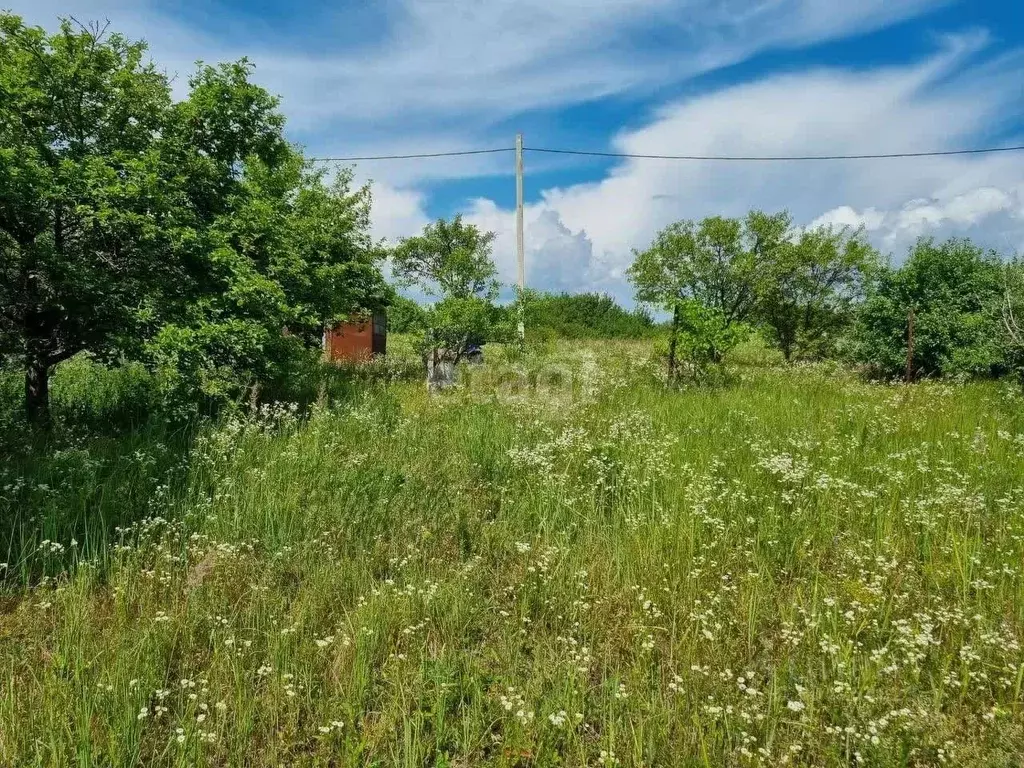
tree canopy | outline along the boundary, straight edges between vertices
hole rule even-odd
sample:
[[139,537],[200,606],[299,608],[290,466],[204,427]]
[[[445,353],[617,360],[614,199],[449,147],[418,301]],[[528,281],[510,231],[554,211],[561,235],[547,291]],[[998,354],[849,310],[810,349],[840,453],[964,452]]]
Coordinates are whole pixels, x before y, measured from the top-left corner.
[[628,311],[619,305],[612,296],[597,293],[557,294],[528,290],[524,302],[527,333],[535,336],[539,334],[571,339],[604,338],[640,338],[651,335],[655,329],[655,324],[651,316],[642,309]]
[[500,320],[500,315],[493,303],[498,291],[497,269],[490,254],[495,233],[481,231],[474,225],[465,223],[458,214],[450,221],[442,219],[427,225],[421,235],[402,240],[391,255],[394,273],[402,284],[416,286],[438,299],[425,314],[424,356],[428,363],[428,383],[436,365],[448,371],[461,360],[471,346],[484,343]]
[[277,367],[289,357],[315,349],[322,324],[357,309],[380,307],[391,294],[378,269],[382,254],[369,238],[370,189],[353,190],[351,174],[342,169],[330,182],[325,171],[312,171],[286,139],[277,99],[251,82],[252,65],[245,61],[197,68],[185,100],[174,102],[167,78],[145,59],[145,44],[65,21],[54,35],[25,25],[13,14],[0,15],[0,315],[2,353],[19,361],[26,370],[26,410],[33,420],[46,421],[48,378],[52,366],[77,352],[141,358],[166,371],[170,393],[183,389],[217,398],[236,396],[243,387],[273,379]]
[[[755,316],[787,360],[797,357],[810,358],[821,357],[828,353],[839,335],[851,322],[856,304],[880,264],[877,251],[865,241],[862,230],[838,229],[825,226],[793,233],[787,231],[783,237],[770,236],[774,241],[764,257],[758,259],[758,270],[755,285]],[[755,232],[761,228],[757,221],[749,225]]]
[[48,368],[85,349],[103,353],[138,328],[146,298],[161,284],[175,284],[173,261],[165,258],[175,244],[173,221],[174,192],[163,185],[170,172],[163,133],[172,107],[167,79],[143,60],[145,46],[115,34],[103,38],[98,30],[77,30],[66,20],[54,36],[23,25],[18,17],[0,14],[0,210],[2,338],[4,351],[22,360],[27,373],[27,408],[33,420],[46,420]]
[[647,249],[634,253],[635,260],[628,273],[636,289],[638,300],[671,311],[681,299],[693,299],[719,316],[725,326],[746,321],[754,307],[754,282],[758,255],[756,249],[746,247],[744,223],[739,220],[713,216],[699,222],[679,221],[664,228]]
[[965,240],[953,238],[942,243],[923,238],[913,247],[902,267],[884,269],[859,312],[855,336],[858,359],[883,375],[892,377],[902,373],[906,366],[910,312],[914,314],[914,346],[911,364],[915,375],[988,374],[1000,371],[1006,358],[1001,323],[1001,308],[1004,295],[1003,269],[999,257]]
[[796,230],[788,213],[750,212],[743,220],[711,216],[699,222],[679,221],[660,231],[648,249],[637,253],[628,273],[639,301],[659,307],[672,313],[669,353],[670,376],[675,376],[677,347],[681,344],[691,362],[717,362],[740,338],[743,328],[760,326],[788,360],[794,356],[809,357],[822,356],[851,321],[855,305],[878,266],[878,255],[859,231],[823,227],[807,230]]
[[408,285],[416,284],[430,295],[452,299],[464,299],[475,297],[493,300],[497,294],[498,283],[496,279],[497,271],[491,256],[494,232],[480,232],[476,226],[465,223],[460,213],[450,221],[442,218],[426,226],[421,235],[404,238],[391,255],[395,274]]
[[661,230],[647,250],[634,252],[634,261],[627,273],[635,288],[638,301],[672,312],[668,358],[669,377],[674,378],[677,372],[677,348],[682,340],[692,361],[702,364],[719,361],[724,353],[739,341],[743,324],[754,310],[758,249],[746,246],[749,235],[742,221],[715,216],[698,222],[678,221]]

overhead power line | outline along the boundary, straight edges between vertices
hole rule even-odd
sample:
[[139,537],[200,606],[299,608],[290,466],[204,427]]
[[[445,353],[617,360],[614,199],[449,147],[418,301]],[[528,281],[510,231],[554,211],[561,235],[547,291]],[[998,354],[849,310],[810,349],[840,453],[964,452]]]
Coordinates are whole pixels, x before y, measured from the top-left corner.
[[1018,151],[1024,150],[1024,145],[1005,147],[994,147],[939,151],[868,154],[834,155],[770,156],[687,155],[638,154],[529,147],[525,151],[545,153],[589,156],[613,158],[705,161],[811,161],[844,160],[889,159],[979,154]]
[[514,147],[499,148],[416,154],[403,154],[368,156],[336,157],[313,157],[308,159],[314,162],[344,162],[415,159],[451,157],[514,152]]
[[[1024,145],[1002,147],[991,147],[935,151],[866,154],[763,156],[643,154],[533,147],[524,147],[523,152],[529,152],[622,159],[646,159],[692,161],[761,162],[861,160],[915,158],[998,153],[1024,151]],[[339,157],[314,157],[308,159],[313,162],[349,162],[427,159],[516,152],[515,147],[498,148],[429,153]]]

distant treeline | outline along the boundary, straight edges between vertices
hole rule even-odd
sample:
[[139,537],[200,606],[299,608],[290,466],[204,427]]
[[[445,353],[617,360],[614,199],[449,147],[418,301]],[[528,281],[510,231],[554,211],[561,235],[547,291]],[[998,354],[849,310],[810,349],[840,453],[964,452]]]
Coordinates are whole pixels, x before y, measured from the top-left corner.
[[530,333],[570,339],[623,339],[648,337],[654,333],[656,326],[650,314],[641,309],[629,311],[618,305],[612,297],[606,294],[590,293],[573,294],[565,293],[539,293],[528,294],[525,304],[526,323]]
[[[614,298],[606,294],[592,293],[575,294],[528,291],[525,298],[525,322],[528,336],[536,340],[560,338],[569,339],[633,339],[651,337],[658,327],[651,315],[642,309],[628,310],[619,305]],[[426,311],[423,306],[408,298],[398,297],[388,309],[389,330],[396,333],[414,333],[422,331],[426,324]],[[494,327],[505,328],[516,325],[515,308],[510,306],[494,307],[499,318]]]
[[952,238],[941,243],[924,237],[912,247],[903,263],[896,267],[870,244],[863,229],[796,226],[787,212],[751,211],[744,219],[711,216],[698,221],[678,221],[661,230],[648,248],[637,252],[627,274],[641,303],[672,313],[666,357],[670,378],[719,364],[736,344],[755,330],[789,361],[833,358],[855,364],[868,374],[880,378],[1002,376],[1015,371],[1024,383],[1024,261],[988,251],[967,239]]

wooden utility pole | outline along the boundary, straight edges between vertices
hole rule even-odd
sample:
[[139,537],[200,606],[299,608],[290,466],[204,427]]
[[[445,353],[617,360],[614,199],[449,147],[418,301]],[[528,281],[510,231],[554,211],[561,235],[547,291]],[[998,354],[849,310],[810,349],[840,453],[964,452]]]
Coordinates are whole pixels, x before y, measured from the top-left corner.
[[907,353],[905,377],[905,382],[910,383],[913,379],[913,366],[914,344],[914,319],[915,321],[914,309],[911,307],[908,314],[907,347]]
[[524,204],[523,181],[524,168],[523,161],[523,135],[519,132],[516,137],[516,239],[518,274],[518,284],[520,296],[518,330],[520,341],[524,341],[525,333],[523,307],[525,287],[525,269],[523,208]]

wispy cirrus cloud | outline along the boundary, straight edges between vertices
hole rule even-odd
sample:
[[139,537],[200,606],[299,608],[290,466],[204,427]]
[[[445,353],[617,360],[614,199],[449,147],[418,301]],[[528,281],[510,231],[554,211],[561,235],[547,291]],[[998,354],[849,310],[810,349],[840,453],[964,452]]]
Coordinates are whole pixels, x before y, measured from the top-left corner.
[[[363,43],[345,26],[357,8],[307,12],[310,44],[301,45],[301,35],[279,36],[271,24],[249,14],[228,24],[199,24],[195,15],[175,14],[159,3],[122,0],[6,0],[31,22],[52,25],[58,15],[74,14],[79,19],[110,18],[117,29],[149,41],[155,58],[183,82],[196,59],[214,61],[248,56],[257,66],[256,78],[281,97],[293,131],[316,154],[365,154],[382,143],[425,151],[455,142],[472,145],[492,137],[493,127],[502,120],[537,109],[566,107],[625,92],[635,94],[743,60],[766,49],[809,44],[874,28],[942,4],[940,0],[868,0],[840,5],[824,0],[732,0],[713,4],[698,0],[609,0],[585,4],[573,0],[492,0],[485,3],[460,0],[390,0],[379,4],[376,28],[367,31]],[[344,46],[330,44],[332,26],[344,32]],[[428,175],[441,165],[427,165],[421,170]],[[211,17],[219,6],[211,5],[204,13]]]

